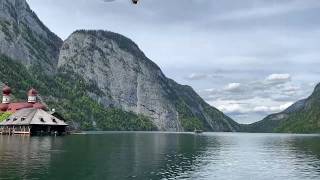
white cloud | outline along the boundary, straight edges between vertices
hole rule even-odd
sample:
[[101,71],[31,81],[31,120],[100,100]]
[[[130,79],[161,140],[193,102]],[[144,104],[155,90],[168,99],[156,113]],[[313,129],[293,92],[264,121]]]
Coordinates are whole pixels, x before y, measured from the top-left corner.
[[288,102],[282,105],[280,105],[279,110],[282,111],[286,109],[294,103],[292,102]]
[[273,74],[269,75],[266,79],[270,81],[285,80],[287,80],[291,78],[290,74]]
[[225,113],[236,114],[241,114],[248,113],[250,110],[240,104],[223,104],[225,105],[221,105],[217,107],[219,110]]
[[266,81],[272,84],[280,84],[285,83],[291,81],[291,75],[289,74],[273,74],[269,75],[266,79]]
[[207,88],[209,89],[205,89],[202,91],[207,92],[214,92],[216,90],[213,88]]
[[268,107],[264,106],[260,106],[256,107],[252,110],[255,112],[269,112],[270,110]]
[[204,73],[192,73],[190,74],[186,77],[184,79],[191,81],[195,81],[212,79],[220,79],[224,77],[218,74]]
[[207,74],[193,73],[191,74],[187,77],[186,78],[186,79],[191,80],[200,80],[208,78],[208,75]]
[[267,113],[273,113],[280,112],[286,109],[294,103],[292,102],[287,102],[287,103],[276,106],[269,106],[271,107],[263,106],[258,106],[253,108],[253,112],[257,112],[260,113],[258,112]]
[[[289,82],[291,79],[291,75],[287,74],[271,74],[265,78],[261,78],[260,80],[238,83],[230,83],[219,89],[215,88],[212,88],[200,91],[200,95],[206,99],[209,103],[230,116],[242,122],[248,123],[260,120],[270,114],[281,112],[297,101],[304,98],[309,95],[303,87],[309,87],[309,83],[303,84]],[[247,115],[250,119],[245,119],[243,115]]]
[[288,85],[282,88],[282,90],[283,94],[288,96],[292,96],[299,92],[301,89],[299,86],[289,85]]
[[241,84],[239,83],[231,83],[227,85],[224,89],[224,90],[231,91],[235,91],[240,90]]

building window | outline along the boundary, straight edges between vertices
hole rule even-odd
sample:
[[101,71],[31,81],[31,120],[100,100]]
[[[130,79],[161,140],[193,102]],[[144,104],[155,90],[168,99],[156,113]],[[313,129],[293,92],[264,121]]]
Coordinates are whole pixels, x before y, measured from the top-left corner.
[[45,122],[45,121],[41,116],[40,120],[41,122]]
[[14,116],[13,121],[15,121],[19,118],[15,117]]
[[54,118],[51,120],[55,123],[57,123],[56,119]]
[[26,119],[26,117],[22,117],[21,120],[21,121],[25,121]]

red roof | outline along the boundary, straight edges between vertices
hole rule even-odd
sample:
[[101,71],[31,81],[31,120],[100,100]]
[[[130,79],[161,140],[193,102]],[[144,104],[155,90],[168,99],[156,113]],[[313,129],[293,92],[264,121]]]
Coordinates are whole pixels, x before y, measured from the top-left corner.
[[8,104],[2,104],[4,103],[0,104],[0,111],[4,112],[7,111],[7,110],[9,106]]
[[[47,110],[47,107],[44,105],[38,102],[34,103],[23,102],[20,102],[16,103],[0,104],[0,112],[4,112],[8,111],[11,112],[15,112],[21,109],[27,108],[31,108]],[[10,95],[11,93],[11,88],[6,85],[3,88],[3,94],[6,95]],[[28,92],[28,96],[37,96],[38,92],[33,88],[31,88]]]
[[21,109],[26,108],[31,108],[34,106],[30,103],[20,102],[22,103],[10,103],[8,108],[7,111],[14,112]]
[[[33,108],[46,110],[47,108],[46,106],[40,103],[33,103],[21,102],[19,103],[2,104],[0,104],[0,111],[5,112],[3,111],[15,112],[21,109],[28,108]],[[3,106],[3,110],[2,108]],[[6,105],[8,106],[5,106]]]

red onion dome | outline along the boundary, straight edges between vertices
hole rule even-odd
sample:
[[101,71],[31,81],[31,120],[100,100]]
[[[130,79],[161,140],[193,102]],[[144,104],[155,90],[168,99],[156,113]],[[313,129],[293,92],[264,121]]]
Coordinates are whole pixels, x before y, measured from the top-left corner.
[[8,86],[6,85],[4,86],[2,91],[4,95],[10,95],[11,93],[11,88]]
[[31,88],[28,92],[28,96],[35,96],[39,93],[33,88]]
[[0,104],[0,111],[4,112],[7,111],[7,110],[9,106],[8,104],[2,104],[4,103]]

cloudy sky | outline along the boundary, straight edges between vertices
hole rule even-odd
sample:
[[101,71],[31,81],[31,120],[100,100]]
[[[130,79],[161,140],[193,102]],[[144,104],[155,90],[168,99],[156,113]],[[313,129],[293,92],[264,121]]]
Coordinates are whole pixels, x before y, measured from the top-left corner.
[[281,111],[299,99],[307,97],[312,91],[316,83],[320,82],[320,0],[314,0],[174,0],[141,0],[138,6],[132,5],[129,0],[28,0],[31,7],[51,30],[64,39],[76,29],[102,29],[117,32],[129,37],[136,42],[146,55],[160,66],[166,75],[182,84],[190,85],[209,103],[229,115],[240,123],[249,123],[260,120],[268,114]]

